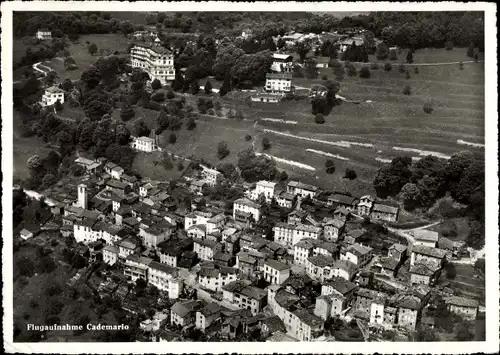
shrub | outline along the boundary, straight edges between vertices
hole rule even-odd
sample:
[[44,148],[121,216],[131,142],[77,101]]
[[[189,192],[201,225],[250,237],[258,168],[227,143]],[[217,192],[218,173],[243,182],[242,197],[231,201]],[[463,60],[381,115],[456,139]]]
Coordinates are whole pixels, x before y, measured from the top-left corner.
[[398,56],[396,50],[390,50],[389,57],[389,59],[393,61],[398,59]]
[[165,100],[165,93],[162,91],[158,91],[153,94],[152,94],[151,98],[152,100],[157,102],[161,102]]
[[328,76],[327,75],[323,75],[322,78],[322,80],[328,80]]
[[170,144],[175,144],[177,139],[177,137],[175,133],[173,132],[171,132],[169,136],[169,139],[168,140]]
[[224,159],[225,157],[229,156],[230,152],[226,142],[224,141],[222,141],[218,143],[217,150],[217,155],[220,160]]
[[325,163],[325,169],[327,174],[333,174],[335,171],[335,165],[333,161],[334,160],[328,159]]
[[346,178],[350,180],[353,180],[357,178],[357,174],[354,169],[346,168],[344,178]]
[[386,63],[384,66],[384,70],[387,71],[391,71],[392,69],[392,64],[390,63]]
[[473,58],[474,56],[474,46],[472,44],[467,48],[467,52],[466,53],[468,57]]
[[405,66],[401,64],[398,68],[400,74],[401,73],[405,73],[406,71],[405,67],[403,67]]
[[453,48],[453,42],[451,41],[446,41],[445,44],[445,49],[448,50],[452,50]]
[[246,134],[245,137],[245,141],[250,141],[252,138],[252,136],[248,134]]
[[463,63],[461,60],[459,63],[459,69],[462,70],[464,69],[463,64]]
[[166,98],[170,100],[170,99],[174,99],[175,97],[175,95],[173,91],[169,90],[168,92],[167,90],[166,97]]
[[352,77],[357,75],[357,71],[354,65],[351,63],[347,61],[345,63],[345,67],[347,71],[348,76]]
[[362,78],[370,78],[371,74],[369,69],[368,66],[364,66],[360,69],[359,74],[359,76]]
[[403,94],[406,95],[411,95],[411,89],[409,85],[406,85],[403,90]]
[[432,103],[426,102],[428,103],[425,103],[423,107],[423,111],[428,114],[431,114],[433,112],[433,108],[431,104]]
[[264,137],[262,140],[262,144],[263,150],[267,150],[271,148],[271,144],[269,139],[268,137]]
[[374,70],[378,70],[379,68],[379,67],[378,63],[372,63],[371,65],[371,69]]
[[182,171],[184,168],[184,166],[181,160],[180,160],[177,165],[177,167],[178,171]]
[[414,69],[414,73],[417,74],[419,74],[419,70],[418,67],[415,67]]
[[316,113],[315,119],[315,123],[320,124],[324,124],[325,122],[324,116],[320,113],[318,113],[317,115]]
[[157,79],[156,79],[151,82],[151,87],[154,91],[158,90],[162,88],[162,86],[161,82]]
[[405,77],[407,80],[411,78],[409,71],[407,70],[405,74]]

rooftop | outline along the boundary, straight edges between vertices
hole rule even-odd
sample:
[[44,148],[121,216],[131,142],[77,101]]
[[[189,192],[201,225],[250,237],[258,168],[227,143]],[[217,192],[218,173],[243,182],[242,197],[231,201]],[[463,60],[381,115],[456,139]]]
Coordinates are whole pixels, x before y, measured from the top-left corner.
[[448,251],[432,247],[420,245],[414,245],[412,251],[414,253],[425,255],[440,259],[446,256],[447,252]]
[[301,189],[310,191],[314,191],[314,192],[318,190],[318,187],[313,185],[305,184],[301,182],[297,181],[290,181],[287,186]]
[[267,259],[264,265],[270,266],[272,268],[279,271],[282,271],[290,269],[290,266],[280,262],[273,259]]
[[378,203],[375,203],[373,206],[373,211],[387,213],[393,214],[397,214],[398,212],[398,207],[395,207],[382,204]]
[[290,73],[267,73],[266,75],[266,79],[275,79],[288,80],[292,80],[292,74]]
[[358,199],[354,197],[341,194],[333,194],[327,199],[330,201],[336,203],[344,204],[349,205],[354,205]]
[[334,264],[334,260],[331,256],[323,255],[319,254],[321,255],[313,256],[309,257],[308,260],[310,263],[316,266],[321,267],[331,266]]
[[477,308],[478,306],[478,301],[474,299],[456,296],[445,297],[444,299],[447,304],[451,304],[457,306],[464,307]]
[[424,230],[414,230],[412,233],[416,240],[422,241],[437,242],[439,238],[439,236],[438,232],[422,229]]
[[234,201],[234,205],[243,205],[256,209],[260,209],[261,207],[259,204],[247,198],[241,198]]

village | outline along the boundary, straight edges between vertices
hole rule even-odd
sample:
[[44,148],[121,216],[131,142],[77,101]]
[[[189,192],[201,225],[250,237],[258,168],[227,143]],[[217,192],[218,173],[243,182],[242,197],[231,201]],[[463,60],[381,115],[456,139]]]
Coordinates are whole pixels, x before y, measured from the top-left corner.
[[[145,171],[136,176],[105,154],[95,156],[78,148],[72,154],[71,169],[47,188],[37,190],[20,186],[13,187],[27,206],[35,205],[34,223],[22,223],[19,233],[14,236],[16,248],[26,254],[31,247],[68,270],[69,277],[62,286],[64,294],[87,294],[100,305],[115,310],[127,321],[134,319],[135,330],[126,334],[128,341],[162,342],[177,341],[407,341],[472,340],[476,335],[476,321],[484,318],[484,301],[449,280],[457,268],[484,264],[484,259],[465,244],[430,228],[443,221],[437,219],[413,226],[401,224],[401,206],[393,199],[353,193],[332,183],[328,188],[272,171],[269,178],[252,163],[260,158],[268,164],[279,162],[267,153],[250,151],[247,170],[259,177],[250,182],[242,178],[246,170],[239,166],[229,173],[199,157],[175,155],[155,127],[142,134],[129,134],[123,148],[131,149],[138,159],[148,159],[154,154],[161,154],[178,163],[178,178],[154,179]],[[312,87],[303,87],[292,71],[314,72],[316,78],[321,69],[333,67],[337,58],[367,46],[366,31],[355,27],[319,34],[293,31],[272,38],[281,49],[273,51],[270,66],[262,86],[244,85],[229,89],[246,97],[241,101],[272,105],[289,100],[309,100],[327,106],[336,100],[358,104],[339,95],[328,80]],[[130,70],[119,77],[125,82],[142,73],[147,73],[146,90],[152,98],[158,93],[154,87],[172,86],[189,76],[189,69],[176,64],[176,48],[166,46],[154,30],[141,30],[129,34],[136,39],[125,59]],[[56,113],[69,106],[68,98],[75,94],[56,81],[42,87],[43,95],[35,105],[43,111]],[[308,42],[307,52],[316,52],[314,59],[298,60],[289,49],[300,45]],[[225,79],[219,87],[195,86],[209,94],[223,94],[227,89]],[[41,27],[34,36],[41,41],[51,41],[52,31]],[[326,56],[318,55],[327,40],[337,54]],[[372,37],[368,43],[373,52],[385,42]],[[252,30],[247,29],[237,36],[241,41],[252,37]],[[386,46],[388,53],[402,53],[397,45]],[[484,280],[482,272],[478,270],[473,279]],[[324,117],[319,113],[314,116],[317,124]]]

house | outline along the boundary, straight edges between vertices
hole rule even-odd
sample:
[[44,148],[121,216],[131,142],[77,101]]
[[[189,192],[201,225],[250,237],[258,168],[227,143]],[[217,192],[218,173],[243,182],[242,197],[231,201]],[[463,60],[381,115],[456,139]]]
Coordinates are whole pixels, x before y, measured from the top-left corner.
[[170,316],[171,314],[170,324],[185,327],[195,324],[196,318],[196,312],[204,307],[205,305],[202,301],[198,300],[190,300],[188,301],[179,301],[174,304],[171,309]]
[[291,268],[287,265],[280,262],[272,259],[268,259],[264,264],[264,277],[267,282],[274,284],[280,285],[290,276],[290,272]]
[[102,252],[103,254],[103,261],[107,264],[112,266],[113,265],[118,261],[119,248],[117,246],[111,245],[105,245]]
[[226,220],[226,218],[223,214],[219,214],[214,216],[207,220],[206,226],[206,230],[207,234],[212,234],[218,232],[222,230]]
[[148,283],[155,286],[161,291],[167,292],[168,298],[173,299],[177,299],[182,291],[183,287],[183,283],[182,279],[178,278],[178,274],[177,270],[171,267],[161,263],[154,261],[149,262],[148,277]]
[[305,184],[298,181],[290,181],[287,186],[287,192],[301,197],[304,198],[308,196],[313,199],[318,190],[318,187],[311,185]]
[[357,243],[359,238],[363,236],[366,232],[366,230],[362,229],[356,229],[346,232],[346,233],[344,237],[344,244],[347,245],[352,245]]
[[283,333],[287,331],[283,322],[278,316],[274,315],[275,316],[268,317],[263,320],[261,326],[261,330],[262,334],[264,337],[268,337],[273,335],[279,332]]
[[194,238],[193,241],[193,250],[197,255],[199,259],[204,260],[213,260],[214,255],[222,250],[222,244],[216,241],[206,239],[202,239]]
[[160,262],[165,264],[171,267],[176,268],[179,260],[183,252],[186,251],[192,250],[193,246],[193,240],[188,238],[180,240],[176,239],[172,239],[158,244],[157,249],[159,253],[160,258]]
[[119,253],[119,257],[123,259],[127,258],[130,255],[135,253],[140,250],[140,245],[135,239],[131,237],[126,239],[125,239],[118,243]]
[[221,306],[216,303],[209,303],[204,307],[196,311],[195,329],[200,329],[203,333],[210,326],[215,323],[221,321],[222,314],[221,311]]
[[36,36],[35,34],[36,39],[43,40],[51,40],[52,38],[52,32],[49,30],[45,28],[42,28],[37,31]]
[[266,73],[266,80],[265,89],[267,92],[278,93],[287,93],[292,91],[292,73]]
[[346,221],[349,219],[350,213],[344,206],[338,206],[335,210],[333,214],[334,219],[343,220],[341,221]]
[[140,228],[139,235],[144,245],[148,248],[156,249],[159,244],[164,241],[169,239],[176,227],[172,225],[165,221],[164,223],[147,228]]
[[205,225],[207,224],[209,219],[211,219],[214,215],[214,214],[210,212],[195,211],[185,215],[184,220],[184,229],[187,230],[192,226],[197,225]]
[[251,255],[247,252],[241,251],[236,254],[236,267],[240,272],[242,275],[251,276],[257,271],[258,265],[258,259],[255,255]]
[[284,94],[262,93],[257,93],[251,96],[251,101],[254,102],[273,103],[277,103],[281,101],[284,97]]
[[292,72],[293,70],[293,57],[292,55],[277,53],[273,53],[273,62],[271,66],[271,70],[275,72],[279,72],[281,73],[288,72]]
[[192,238],[203,239],[205,239],[207,233],[206,230],[206,225],[200,225],[194,225],[188,228],[187,233],[188,236]]
[[396,308],[398,309],[397,316],[397,321],[399,326],[404,327],[412,331],[416,329],[416,327],[420,314],[422,306],[420,301],[417,297],[410,295],[403,295],[396,303]]
[[157,38],[153,45],[141,44],[137,44],[132,47],[130,51],[130,63],[133,68],[138,68],[148,73],[151,81],[158,79],[162,85],[166,85],[168,81],[171,81],[175,79],[174,57],[173,52],[168,49],[161,46],[161,41]]
[[451,296],[444,299],[445,303],[450,311],[451,312],[459,315],[468,320],[475,320],[477,316],[478,308],[479,305],[477,300],[472,299],[463,297]]
[[374,203],[370,218],[378,220],[382,220],[390,222],[396,222],[398,218],[399,212],[399,208],[397,207],[390,206],[379,203]]
[[400,265],[400,261],[394,258],[388,257],[383,259],[382,260],[382,261],[375,265],[374,266],[378,268],[380,273],[391,278],[392,278],[396,277],[397,273],[397,271]]
[[432,266],[427,265],[423,263],[417,263],[410,266],[410,284],[422,284],[426,285],[433,286],[436,280],[439,278],[440,270]]
[[315,314],[320,317],[326,320],[331,316],[338,316],[343,314],[345,310],[349,307],[354,297],[355,291],[358,286],[341,278],[334,278],[333,280],[322,286],[321,296],[316,299]]
[[326,220],[323,227],[324,229],[324,238],[328,241],[334,242],[338,240],[340,236],[341,236],[345,226],[345,220],[341,219],[334,219],[331,218]]
[[132,137],[131,147],[134,149],[148,153],[154,152],[154,151],[158,150],[158,146],[157,139],[155,138],[146,137],[142,136],[144,137]]
[[371,213],[375,199],[372,196],[368,195],[363,195],[359,200],[357,207],[357,214],[363,217],[365,216],[369,216]]
[[141,278],[146,281],[148,278],[148,271],[149,265],[153,260],[149,258],[141,256],[137,254],[130,254],[125,258],[124,265],[124,275],[129,279],[134,282],[138,279]]
[[130,187],[127,183],[114,179],[112,179],[106,182],[106,189],[109,190],[116,192],[114,193],[123,194],[127,194],[131,191]]
[[314,248],[317,242],[313,239],[306,239],[308,238],[300,240],[298,243],[297,242],[294,246],[294,262],[297,266],[298,265],[306,266],[308,258],[313,255]]
[[369,319],[371,312],[371,307],[373,300],[384,298],[388,298],[390,296],[385,293],[361,287],[355,290],[355,300],[353,306],[353,308],[356,314],[364,318]]
[[292,244],[294,245],[296,244],[304,238],[318,240],[320,237],[322,232],[322,228],[311,225],[302,224],[298,224],[294,226],[294,227],[292,235]]
[[147,319],[141,322],[140,325],[140,329],[146,332],[156,332],[165,327],[168,318],[168,314],[161,312],[157,311],[152,318],[153,319]]
[[407,250],[408,250],[407,246],[397,243],[392,244],[388,249],[388,257],[394,258],[400,262],[404,261],[406,259],[407,255]]
[[223,177],[222,173],[214,169],[209,168],[203,165],[200,165],[202,169],[202,176],[204,180],[209,186],[213,187],[217,185],[222,179]]
[[333,277],[338,276],[336,277],[341,277],[349,281],[352,280],[358,269],[358,266],[350,261],[346,260],[336,260],[332,266],[331,275]]
[[111,169],[110,174],[113,179],[121,180],[119,179],[121,179],[123,174],[124,174],[124,169],[121,167],[117,165],[116,165]]
[[350,246],[345,250],[341,251],[340,258],[342,260],[346,260],[351,262],[355,264],[360,268],[364,267],[373,257],[373,249],[367,246],[365,246],[356,243]]
[[323,282],[331,277],[331,269],[334,263],[333,257],[324,255],[318,255],[314,256],[310,256],[306,261],[304,265],[305,266],[307,275],[313,279],[318,281]]
[[23,228],[20,233],[20,236],[23,240],[27,240],[33,237],[34,235],[34,233],[28,230]]
[[426,230],[415,230],[410,233],[413,235],[415,241],[414,245],[421,245],[435,248],[437,245],[439,237],[439,233],[434,231]]
[[441,268],[446,260],[447,251],[440,249],[427,246],[419,245],[414,245],[411,253],[410,266],[419,263],[423,263],[429,266],[437,269]]
[[338,245],[333,243],[329,242],[320,241],[319,243],[314,246],[313,253],[314,256],[319,255],[323,255],[331,257],[337,260],[339,249]]
[[212,267],[202,267],[198,274],[198,282],[203,288],[208,289],[215,292],[222,292],[222,287],[229,283],[237,280],[237,269],[229,267],[222,267],[218,268]]
[[329,67],[330,59],[329,57],[317,57],[315,58],[316,62],[316,68],[327,68]]
[[267,292],[259,288],[252,286],[251,287],[247,281],[237,280],[228,284],[223,287],[223,299],[235,305],[240,308],[250,310],[253,316],[262,311],[267,302]]
[[284,191],[280,191],[280,193],[275,195],[275,199],[278,206],[289,209],[291,209],[295,203],[296,197],[295,195]]
[[274,197],[275,189],[277,183],[262,180],[256,183],[256,187],[252,192],[252,199],[256,200],[262,195],[266,198],[266,203],[270,203]]
[[260,221],[261,213],[261,205],[247,198],[241,198],[234,201],[233,208],[233,219],[240,221],[248,221],[251,219],[256,222]]
[[64,91],[56,86],[51,86],[53,87],[46,88],[44,93],[42,97],[41,105],[45,107],[50,106],[54,105],[58,100],[62,105],[64,102]]
[[354,197],[341,194],[332,194],[332,195],[328,197],[327,204],[327,205],[332,206],[343,207],[348,211],[356,211],[356,208],[358,204],[358,199]]

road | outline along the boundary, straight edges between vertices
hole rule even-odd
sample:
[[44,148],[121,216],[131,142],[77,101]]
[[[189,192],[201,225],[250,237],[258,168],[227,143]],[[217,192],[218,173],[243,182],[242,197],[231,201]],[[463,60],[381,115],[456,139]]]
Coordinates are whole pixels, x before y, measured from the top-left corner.
[[32,68],[35,70],[41,73],[45,76],[49,73],[44,70],[39,68],[39,66],[41,66],[47,68],[49,68],[40,64],[42,63],[40,62],[34,64],[33,63]]
[[400,229],[391,227],[387,227],[387,230],[393,233],[403,237],[407,240],[409,246],[414,244],[415,240],[413,236],[412,236],[410,232],[429,228],[442,222],[443,221],[438,221],[420,227],[408,229]]

